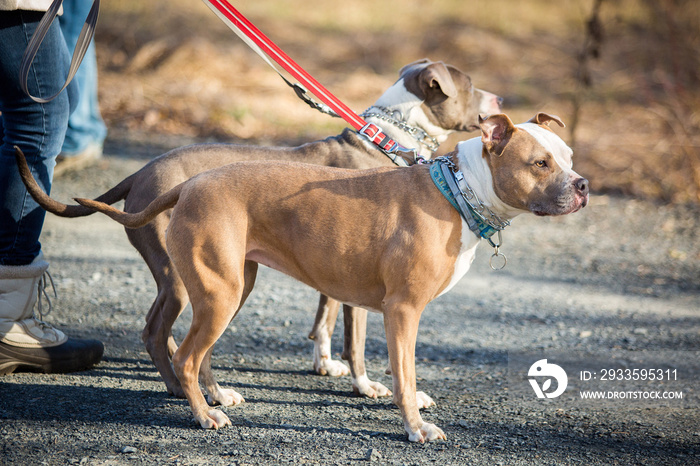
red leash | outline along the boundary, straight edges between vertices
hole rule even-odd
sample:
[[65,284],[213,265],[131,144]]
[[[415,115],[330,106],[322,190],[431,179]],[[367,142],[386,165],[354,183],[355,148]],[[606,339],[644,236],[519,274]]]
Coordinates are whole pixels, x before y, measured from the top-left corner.
[[[274,68],[274,66],[267,57],[271,58],[314,95],[361,134],[368,138],[390,157],[396,164],[403,165],[404,159],[395,155],[399,152],[408,155],[412,155],[414,160],[420,160],[416,152],[400,145],[384,133],[377,125],[367,122],[343,103],[301,67],[226,0],[204,0],[205,4],[246,43]],[[308,102],[308,97],[302,96],[307,89],[290,83],[280,74],[295,89],[301,98],[317,109],[318,104]],[[331,113],[325,110],[320,110],[326,113]]]

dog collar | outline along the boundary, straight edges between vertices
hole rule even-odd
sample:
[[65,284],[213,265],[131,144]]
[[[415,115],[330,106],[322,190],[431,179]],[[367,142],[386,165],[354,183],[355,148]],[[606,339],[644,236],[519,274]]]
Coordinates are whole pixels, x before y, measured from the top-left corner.
[[[463,174],[457,165],[448,158],[443,156],[430,161],[430,175],[433,182],[441,193],[460,214],[474,234],[479,238],[486,239],[495,250],[490,262],[492,268],[497,269],[493,264],[493,257],[503,256],[504,263],[500,268],[504,267],[507,260],[504,255],[499,252],[499,248],[502,244],[501,231],[510,225],[510,221],[502,219],[481,202],[476,194],[467,184]],[[494,242],[492,238],[494,234],[498,234],[498,244]]]
[[439,148],[439,143],[436,138],[432,136],[425,130],[418,126],[412,126],[407,123],[406,119],[399,110],[392,110],[384,106],[373,105],[360,115],[365,118],[373,117],[386,122],[394,126],[403,131],[416,140],[417,143],[425,146],[430,151],[431,155]]

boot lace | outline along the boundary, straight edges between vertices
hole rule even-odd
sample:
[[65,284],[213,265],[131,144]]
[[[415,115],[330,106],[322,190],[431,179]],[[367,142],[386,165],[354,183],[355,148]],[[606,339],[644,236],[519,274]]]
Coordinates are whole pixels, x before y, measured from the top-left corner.
[[[52,289],[54,299],[58,298],[54,282],[49,272],[45,271],[39,279],[37,287],[38,287],[37,310],[41,320],[50,314],[53,308],[52,301],[49,293]],[[46,312],[44,312],[44,306],[42,303],[43,299],[46,301],[47,307]],[[50,284],[51,290],[48,289]]]

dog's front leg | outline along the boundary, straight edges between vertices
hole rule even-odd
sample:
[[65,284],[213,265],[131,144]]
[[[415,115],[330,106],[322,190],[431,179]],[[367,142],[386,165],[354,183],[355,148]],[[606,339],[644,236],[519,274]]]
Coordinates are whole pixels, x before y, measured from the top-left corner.
[[366,336],[367,316],[367,310],[362,308],[354,307],[347,305],[343,305],[344,323],[344,349],[342,354],[342,358],[348,361],[352,375],[352,380],[353,390],[356,395],[373,398],[391,396],[391,391],[381,383],[372,381],[367,377],[364,360]]
[[347,375],[350,371],[346,365],[339,361],[332,359],[331,350],[331,340],[340,306],[339,302],[322,294],[320,297],[316,318],[313,328],[309,335],[309,339],[314,340],[314,355],[313,359],[314,371],[320,375],[327,375],[335,377]]
[[424,422],[419,412],[416,396],[415,349],[419,321],[422,310],[411,305],[401,302],[389,304],[387,300],[384,310],[384,322],[393,380],[394,402],[400,409],[409,440],[413,442],[423,442],[446,438],[444,432],[434,424]]

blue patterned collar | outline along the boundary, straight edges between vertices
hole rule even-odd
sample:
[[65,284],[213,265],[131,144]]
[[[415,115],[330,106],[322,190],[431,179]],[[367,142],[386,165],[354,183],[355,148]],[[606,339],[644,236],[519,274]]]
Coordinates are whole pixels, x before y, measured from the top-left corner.
[[467,184],[462,173],[453,161],[446,157],[440,157],[430,161],[430,171],[431,179],[443,195],[461,215],[467,223],[470,229],[477,237],[486,239],[496,249],[500,244],[495,244],[491,238],[494,234],[498,233],[511,223],[501,219],[487,207],[481,203],[476,195]]

